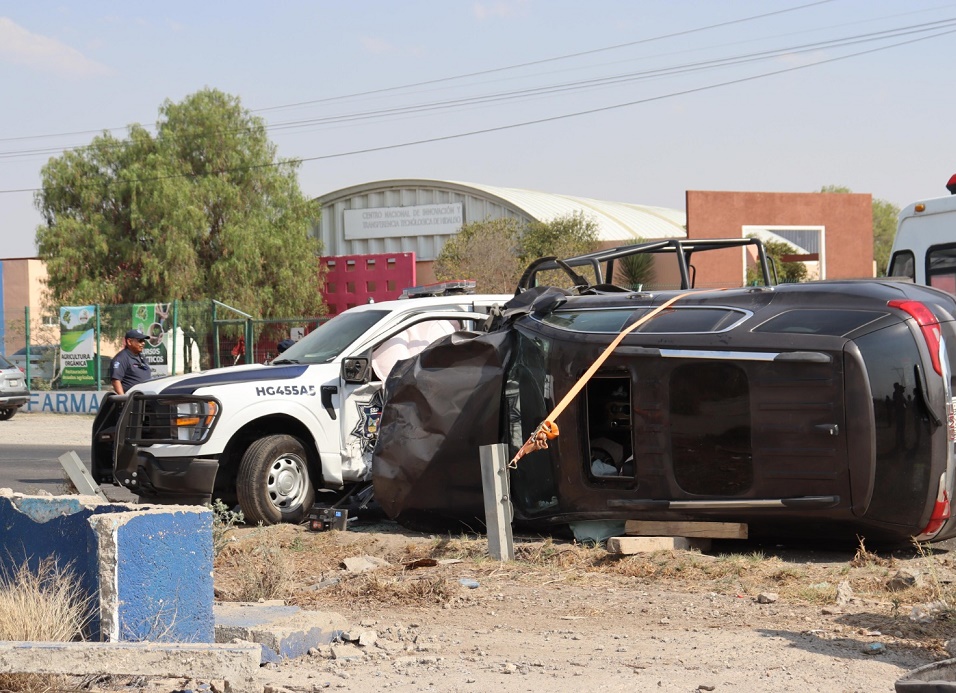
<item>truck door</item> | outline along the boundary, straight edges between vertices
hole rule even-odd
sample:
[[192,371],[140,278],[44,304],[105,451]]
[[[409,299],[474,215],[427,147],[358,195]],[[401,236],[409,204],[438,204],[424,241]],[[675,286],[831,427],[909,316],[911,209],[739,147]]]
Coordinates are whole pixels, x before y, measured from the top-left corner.
[[397,361],[414,357],[432,343],[459,330],[472,328],[487,315],[460,311],[444,311],[411,315],[361,347],[350,357],[344,359],[340,380],[341,404],[339,408],[342,446],[343,480],[348,481],[364,480],[370,477],[372,452],[377,438],[379,421],[384,407],[383,384]]

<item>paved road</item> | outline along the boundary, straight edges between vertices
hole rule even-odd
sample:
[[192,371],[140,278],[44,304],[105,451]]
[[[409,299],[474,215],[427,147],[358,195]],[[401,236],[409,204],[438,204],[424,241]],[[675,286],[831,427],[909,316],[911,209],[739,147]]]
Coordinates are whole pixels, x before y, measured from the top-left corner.
[[83,448],[73,445],[51,445],[42,443],[26,444],[5,444],[0,441],[0,488],[11,488],[16,492],[29,493],[41,489],[56,493],[61,489],[64,483],[65,473],[58,461],[59,456],[70,451],[75,451],[88,469],[90,464],[90,448]]
[[[18,413],[12,420],[0,422],[0,488],[10,488],[14,491],[31,494],[41,489],[57,495],[64,492],[67,476],[57,458],[73,450],[89,470],[90,463],[90,446],[89,441],[92,417],[63,415]],[[116,501],[129,502],[136,498],[125,489],[110,485],[103,489],[109,499]]]

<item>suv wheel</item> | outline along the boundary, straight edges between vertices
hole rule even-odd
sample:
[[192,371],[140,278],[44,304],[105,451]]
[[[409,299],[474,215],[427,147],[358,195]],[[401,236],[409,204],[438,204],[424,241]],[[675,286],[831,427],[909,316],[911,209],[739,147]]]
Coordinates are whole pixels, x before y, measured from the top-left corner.
[[288,435],[272,435],[257,440],[249,447],[240,462],[237,479],[237,493],[240,506],[247,522],[271,525],[283,522],[296,523],[301,522],[314,503],[315,491],[309,472],[308,457],[300,440]]
[[8,420],[12,418],[16,412],[18,408],[14,407],[12,408],[0,409],[0,421]]

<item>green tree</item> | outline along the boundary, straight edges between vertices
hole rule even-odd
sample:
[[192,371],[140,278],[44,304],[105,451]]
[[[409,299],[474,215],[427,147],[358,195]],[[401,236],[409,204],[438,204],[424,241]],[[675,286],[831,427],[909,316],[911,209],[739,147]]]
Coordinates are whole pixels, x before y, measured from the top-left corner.
[[[654,282],[656,276],[655,269],[655,255],[651,253],[640,253],[621,258],[616,261],[617,268],[615,272],[614,283],[619,286],[634,289],[650,287]],[[645,242],[644,239],[638,239],[625,245],[635,245]]]
[[[513,218],[493,219],[465,224],[457,235],[445,243],[435,263],[436,278],[440,280],[463,279],[474,279],[480,292],[513,292],[525,267],[539,257],[553,256],[564,258],[593,251],[597,248],[597,223],[578,212],[546,222],[535,221],[525,224]],[[543,277],[543,281],[553,281],[563,286],[570,280],[564,272],[556,271],[556,275]]]
[[459,233],[445,243],[435,263],[435,277],[441,281],[468,279],[476,281],[476,291],[483,293],[509,293],[515,291],[518,278],[524,266],[518,255],[518,249],[522,228],[518,220],[510,217],[464,224]]
[[872,204],[873,214],[873,249],[877,270],[877,276],[885,276],[896,233],[900,208],[887,201],[880,199],[874,199]]
[[[786,262],[782,260],[783,256],[796,254],[798,249],[784,241],[764,241],[763,244],[768,258],[776,268],[776,278],[778,282],[785,282],[792,283],[806,280],[808,273],[806,265],[802,262]],[[748,285],[761,285],[763,280],[759,264],[747,268],[746,279]],[[751,233],[750,238],[757,237]],[[773,275],[773,269],[771,269],[771,278]]]
[[520,237],[519,251],[522,263],[526,265],[539,257],[553,256],[565,258],[591,252],[597,248],[598,230],[597,222],[580,212],[576,212],[565,216],[558,217],[548,222],[532,221],[523,230]]
[[276,147],[268,139],[263,121],[242,108],[238,98],[207,88],[176,103],[167,100],[160,108],[155,136],[135,123],[124,140],[103,132],[88,145],[52,159],[41,170],[41,188],[34,200],[45,221],[37,230],[38,255],[47,263],[49,296],[52,304],[150,302],[155,301],[217,299],[260,317],[321,314],[318,244],[308,232],[318,212],[298,187],[295,163],[278,159]]
[[[873,254],[877,272],[877,276],[885,276],[895,236],[900,208],[885,200],[874,198],[872,202],[873,232]],[[826,185],[821,188],[820,193],[851,193],[852,191],[846,186]]]

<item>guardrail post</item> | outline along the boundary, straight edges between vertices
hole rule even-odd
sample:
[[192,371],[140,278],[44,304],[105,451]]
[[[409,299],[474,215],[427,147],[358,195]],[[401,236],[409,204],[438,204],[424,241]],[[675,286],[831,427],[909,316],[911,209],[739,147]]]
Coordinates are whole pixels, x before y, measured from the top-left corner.
[[500,561],[514,561],[514,553],[512,529],[513,510],[510,498],[510,488],[508,468],[507,448],[505,444],[480,446],[480,460],[489,556]]

